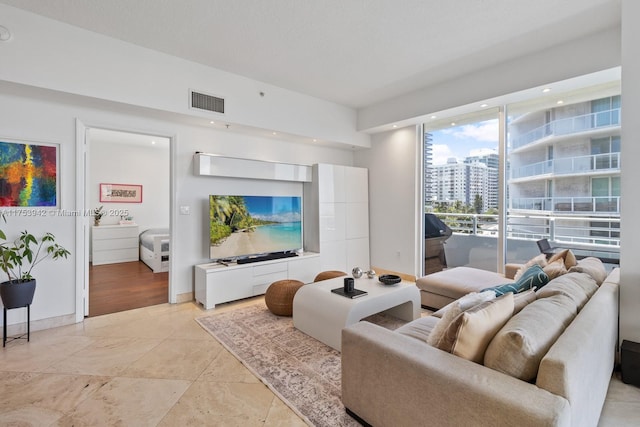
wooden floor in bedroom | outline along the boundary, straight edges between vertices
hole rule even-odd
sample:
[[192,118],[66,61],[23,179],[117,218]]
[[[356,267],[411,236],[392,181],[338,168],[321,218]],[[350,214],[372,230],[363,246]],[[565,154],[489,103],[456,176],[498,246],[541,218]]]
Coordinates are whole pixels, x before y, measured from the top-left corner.
[[158,273],[153,273],[151,269],[141,261],[94,266],[90,264],[89,271],[89,317],[112,313],[160,304],[168,302],[168,272]]

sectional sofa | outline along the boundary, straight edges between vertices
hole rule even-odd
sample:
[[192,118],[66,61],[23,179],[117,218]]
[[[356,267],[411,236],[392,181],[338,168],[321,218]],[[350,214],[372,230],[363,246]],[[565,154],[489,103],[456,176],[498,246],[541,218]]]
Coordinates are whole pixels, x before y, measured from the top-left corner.
[[534,298],[506,321],[489,341],[483,356],[475,362],[427,344],[428,337],[442,318],[430,316],[415,320],[394,332],[367,322],[360,322],[343,330],[342,341],[342,399],[347,411],[362,422],[377,426],[549,426],[597,426],[614,366],[618,341],[618,308],[619,268],[607,275],[596,263],[597,269],[576,267],[570,272],[554,279],[535,293]]

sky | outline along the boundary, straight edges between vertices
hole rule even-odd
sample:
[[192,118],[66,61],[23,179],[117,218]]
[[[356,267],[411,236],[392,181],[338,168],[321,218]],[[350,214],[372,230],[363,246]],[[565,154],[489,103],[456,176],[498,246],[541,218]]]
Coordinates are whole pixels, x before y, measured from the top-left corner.
[[455,126],[435,131],[429,131],[432,135],[432,151],[433,165],[438,165],[445,164],[450,157],[454,157],[461,161],[470,156],[498,153],[498,119],[491,120],[459,126]]

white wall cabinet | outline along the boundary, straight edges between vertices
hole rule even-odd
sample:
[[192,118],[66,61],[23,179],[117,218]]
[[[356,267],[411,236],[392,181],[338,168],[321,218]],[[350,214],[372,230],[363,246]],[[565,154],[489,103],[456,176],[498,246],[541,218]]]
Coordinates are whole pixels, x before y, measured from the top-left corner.
[[366,270],[370,267],[369,246],[369,223],[368,170],[364,168],[321,164],[313,166],[313,181],[305,187],[305,248],[321,253],[321,270],[340,270],[349,273],[353,267],[360,267]]
[[92,265],[98,265],[125,262],[135,261],[139,260],[139,246],[138,225],[134,224],[127,224],[125,225],[110,225],[92,226]]
[[216,263],[195,265],[195,299],[207,309],[213,308],[218,304],[264,294],[270,284],[278,280],[293,279],[308,283],[312,282],[316,274],[320,272],[320,254],[308,252],[296,257],[285,258],[246,264],[231,264],[227,266]]

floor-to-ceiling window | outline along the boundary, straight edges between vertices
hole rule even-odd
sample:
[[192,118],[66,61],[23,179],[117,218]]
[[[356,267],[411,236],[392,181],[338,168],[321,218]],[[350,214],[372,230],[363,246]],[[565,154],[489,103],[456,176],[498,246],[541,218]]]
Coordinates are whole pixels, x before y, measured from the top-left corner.
[[[584,256],[606,254],[606,258],[614,258],[619,247],[621,146],[620,129],[620,80],[615,78],[593,84],[569,84],[565,82],[540,89],[538,93],[515,102],[506,102],[499,107],[505,112],[503,120],[498,120],[498,110],[484,111],[480,108],[473,114],[438,119],[436,113],[425,124],[425,149],[430,151],[425,158],[425,211],[445,223],[453,232],[443,245],[446,265],[436,266],[428,262],[434,255],[434,245],[425,239],[425,274],[444,268],[465,265],[494,271],[500,270],[503,262],[523,262],[538,254],[537,240],[545,238]],[[503,156],[497,148],[500,134],[505,135]],[[499,198],[501,185],[505,189],[501,204]],[[499,179],[500,164],[504,169],[503,180]],[[499,228],[500,219],[504,220],[504,231]]]

